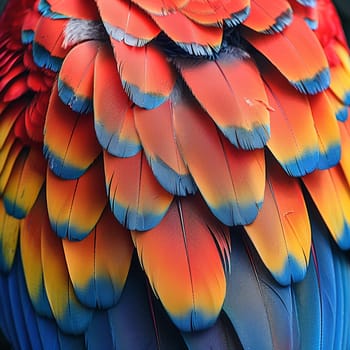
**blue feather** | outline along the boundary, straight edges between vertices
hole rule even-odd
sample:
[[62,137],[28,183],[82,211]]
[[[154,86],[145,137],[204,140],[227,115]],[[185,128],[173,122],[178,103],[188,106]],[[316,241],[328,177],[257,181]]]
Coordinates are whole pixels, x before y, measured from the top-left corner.
[[37,315],[36,317],[36,321],[38,326],[39,334],[43,349],[58,350],[60,350],[60,345],[58,341],[58,328],[56,323],[54,320],[42,317],[41,317]]
[[51,55],[51,53],[42,46],[34,41],[33,46],[32,52],[34,61],[38,66],[42,68],[46,68],[53,71],[54,72],[58,72],[60,69],[62,65],[63,61],[63,59]]
[[247,7],[240,11],[235,13],[231,16],[231,18],[223,20],[228,27],[234,27],[241,23],[247,18],[250,13],[251,8],[249,7],[251,6],[247,6]]
[[110,330],[108,316],[107,311],[96,311],[93,318],[91,323],[85,334],[85,344],[87,350],[104,349],[113,349],[113,342],[112,335]]
[[290,286],[283,287],[277,283],[266,269],[249,242],[246,238],[242,239],[243,233],[238,229],[231,234],[232,246],[232,250],[230,255],[231,263],[231,274],[227,280],[227,294],[224,303],[223,309],[229,318],[236,331],[244,349],[257,349],[261,350],[280,349],[292,349],[294,344],[290,344],[290,339],[297,339],[295,320],[293,316],[293,300]]
[[135,256],[122,294],[119,303],[114,307],[108,310],[109,321],[113,338],[113,342],[115,349],[159,349],[158,345],[159,341],[156,334],[154,321],[152,316],[149,293],[147,289],[145,277],[139,266]]
[[9,273],[8,280],[8,293],[9,299],[7,299],[10,304],[12,312],[12,316],[15,327],[15,332],[16,332],[20,348],[21,349],[30,349],[30,342],[26,325],[24,317],[23,308],[21,304],[21,298],[20,291],[17,278],[18,263],[18,254],[17,252],[12,269],[13,270]]

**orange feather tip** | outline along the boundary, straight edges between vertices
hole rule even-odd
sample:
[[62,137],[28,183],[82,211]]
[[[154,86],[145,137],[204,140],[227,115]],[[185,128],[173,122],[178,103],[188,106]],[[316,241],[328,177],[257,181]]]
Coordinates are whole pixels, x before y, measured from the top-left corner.
[[224,19],[225,24],[229,27],[234,27],[245,21],[248,17],[250,13],[251,9],[250,6],[246,6],[246,7],[236,12],[231,14],[230,18],[228,18]]

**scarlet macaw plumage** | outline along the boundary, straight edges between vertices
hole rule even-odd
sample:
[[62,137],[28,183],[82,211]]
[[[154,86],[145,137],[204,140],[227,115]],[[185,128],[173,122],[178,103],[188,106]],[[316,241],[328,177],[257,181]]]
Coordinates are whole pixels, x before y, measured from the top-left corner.
[[348,119],[350,100],[350,54],[337,12],[330,0],[208,0],[8,0],[0,17],[0,330],[14,349],[345,349],[350,347],[350,267],[347,251],[350,247],[350,125]]

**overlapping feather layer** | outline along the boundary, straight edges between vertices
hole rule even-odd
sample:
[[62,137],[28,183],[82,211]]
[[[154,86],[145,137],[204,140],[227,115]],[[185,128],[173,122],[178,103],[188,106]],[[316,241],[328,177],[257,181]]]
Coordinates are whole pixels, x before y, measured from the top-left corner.
[[348,114],[350,103],[350,69],[349,52],[341,27],[330,1],[203,0],[10,0],[0,20],[0,113],[0,327],[15,348],[56,349],[187,349],[343,349],[349,346],[349,262],[342,250],[350,249],[350,161],[347,149],[350,145]]

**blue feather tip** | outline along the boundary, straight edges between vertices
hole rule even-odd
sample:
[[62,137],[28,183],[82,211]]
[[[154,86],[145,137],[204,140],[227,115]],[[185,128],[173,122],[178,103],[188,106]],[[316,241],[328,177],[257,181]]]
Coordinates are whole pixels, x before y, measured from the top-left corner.
[[56,19],[66,19],[70,17],[68,17],[59,13],[53,12],[51,10],[51,5],[45,0],[40,0],[38,7],[38,9],[44,17],[46,17]]
[[295,82],[291,81],[290,82],[297,90],[301,92],[301,93],[314,95],[328,88],[330,84],[330,72],[329,68],[325,68],[314,76],[312,78],[299,81]]
[[66,84],[65,84],[63,80],[59,79],[58,80],[58,93],[61,100],[74,111],[78,113],[88,113],[92,112],[93,108],[93,104],[91,99],[87,97],[80,96],[75,94],[74,90]]
[[109,132],[102,123],[100,123],[95,120],[95,130],[97,138],[101,146],[111,154],[115,156],[124,158],[133,156],[137,154],[141,149],[141,145],[138,143],[134,143],[128,140],[120,138],[118,133]]
[[60,70],[63,60],[60,58],[53,56],[51,56],[50,52],[47,50],[42,46],[34,41],[33,46],[33,57],[34,61],[38,66],[42,68],[46,68],[54,72],[58,72]]
[[251,9],[249,5],[242,10],[233,14],[232,15],[229,19],[225,19],[224,21],[227,26],[232,28],[238,25],[244,21],[249,15]]

